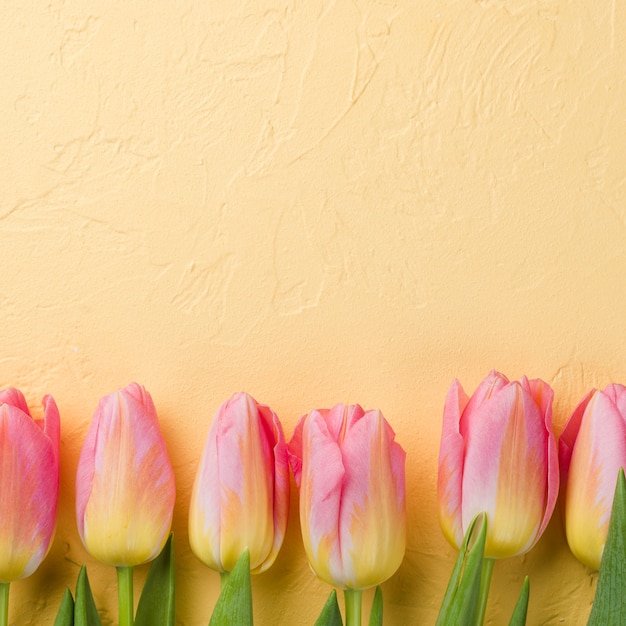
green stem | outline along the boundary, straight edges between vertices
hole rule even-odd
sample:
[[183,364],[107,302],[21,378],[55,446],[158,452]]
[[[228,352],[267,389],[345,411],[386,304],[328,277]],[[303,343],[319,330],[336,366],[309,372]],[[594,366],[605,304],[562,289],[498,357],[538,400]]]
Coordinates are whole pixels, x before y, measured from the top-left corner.
[[0,584],[0,626],[8,626],[8,618],[9,596],[9,589],[10,583],[6,582]]
[[134,626],[133,578],[133,567],[121,567],[117,567],[118,591],[119,626]]
[[220,591],[224,586],[230,574],[230,572],[229,572],[223,571],[225,572],[220,572]]
[[360,590],[345,589],[344,592],[346,619],[346,626],[361,626],[362,591]]
[[490,586],[495,560],[494,558],[486,557],[483,562],[481,578],[478,613],[476,623],[477,625],[481,626],[484,622],[486,612],[487,602]]

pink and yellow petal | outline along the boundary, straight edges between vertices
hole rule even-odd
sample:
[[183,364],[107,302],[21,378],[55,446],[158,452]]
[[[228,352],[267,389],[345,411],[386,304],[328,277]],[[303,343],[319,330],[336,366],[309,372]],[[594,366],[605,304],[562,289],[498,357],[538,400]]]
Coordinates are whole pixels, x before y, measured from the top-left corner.
[[559,452],[559,465],[561,481],[563,485],[567,484],[571,459],[574,447],[587,406],[593,397],[598,391],[595,389],[588,393],[578,405],[568,420],[559,438],[558,444]]
[[379,584],[394,573],[401,563],[405,551],[404,452],[394,441],[394,434],[379,411],[369,411],[352,427],[341,448],[346,473],[343,486],[341,511],[339,520],[341,553],[344,567],[344,585],[352,589],[365,589]]
[[438,482],[437,488],[438,492],[439,514],[440,523],[445,537],[453,545],[460,546],[464,535],[462,523],[462,486],[465,444],[459,430],[461,416],[469,400],[458,380],[454,380],[449,390],[445,401],[442,434],[439,457]]
[[251,570],[260,566],[271,549],[273,541],[273,477],[267,470],[273,466],[272,447],[258,413],[256,403],[248,394],[238,394],[233,400],[232,420],[221,420],[222,430],[218,430],[217,446],[220,456],[220,480],[222,488],[221,533],[221,554],[223,565],[228,572],[232,569],[241,553],[247,546],[251,552]]
[[510,384],[508,379],[500,373],[492,370],[488,376],[483,380],[462,409],[459,427],[459,431],[464,438],[474,420],[474,416],[479,407],[480,407],[503,389]]
[[217,428],[217,421],[214,421],[208,436],[195,480],[190,504],[189,527],[189,536],[190,544],[195,555],[207,566],[217,571],[224,571],[221,558],[220,549],[221,517],[221,500],[220,477],[218,460],[217,439],[214,432]]
[[304,424],[302,443],[302,471],[300,487],[300,514],[303,543],[311,566],[319,577],[330,584],[343,579],[343,565],[339,548],[339,516],[342,504],[342,486],[345,470],[338,444],[327,428],[325,420],[319,412],[313,410]]
[[[271,548],[264,560],[255,568],[254,573],[261,573],[272,565],[282,545],[286,532],[288,518],[290,486],[288,453],[282,426],[276,414],[268,407],[264,405],[258,405],[259,414],[265,424],[270,442],[273,446],[272,454],[273,458],[273,539]],[[271,460],[267,460],[271,468]]]

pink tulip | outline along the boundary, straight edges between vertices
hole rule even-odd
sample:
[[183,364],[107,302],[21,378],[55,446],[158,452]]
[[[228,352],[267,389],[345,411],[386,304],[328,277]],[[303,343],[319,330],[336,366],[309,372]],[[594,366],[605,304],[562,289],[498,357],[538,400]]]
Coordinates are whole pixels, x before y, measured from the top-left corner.
[[318,577],[328,583],[343,589],[360,590],[375,586],[387,579],[397,570],[404,556],[406,531],[404,451],[395,440],[395,434],[379,410],[364,411],[359,405],[344,406],[340,404],[331,409],[315,410],[300,419],[289,445],[290,461],[300,493],[300,516],[303,541],[308,560]]
[[80,455],[76,481],[76,511],[79,534],[87,550],[98,560],[117,567],[130,567],[153,560],[162,549],[169,534],[175,499],[175,485],[173,472],[152,399],[147,391],[135,382],[102,398],[95,413]]
[[568,420],[559,441],[559,451],[563,484],[565,488],[565,523],[567,540],[573,554],[583,563],[594,569],[599,569],[603,550],[606,540],[619,467],[626,468],[626,387],[618,384],[610,384],[602,391],[594,389],[585,396]]
[[189,519],[189,538],[192,551],[205,565],[219,572],[231,572],[244,549],[249,549],[251,573],[260,573],[272,565],[282,544],[286,531],[289,502],[289,475],[286,444],[281,424],[276,415],[269,407],[258,403],[247,393],[237,393],[220,406],[211,426],[193,487]]
[[54,535],[59,487],[59,468],[60,422],[58,409],[51,395],[43,397],[44,420],[33,420],[23,395],[19,390],[12,388],[0,392],[0,582],[6,583],[29,576],[38,568],[48,551]]
[[457,379],[453,382],[446,399],[439,462],[438,491],[440,521],[445,536],[452,545],[459,548],[471,520],[480,512],[486,513],[488,525],[485,557],[501,558],[525,553],[533,547],[545,530],[554,508],[558,492],[559,476],[556,444],[552,426],[552,389],[544,381],[523,379],[511,382],[502,374],[492,371],[469,399]]

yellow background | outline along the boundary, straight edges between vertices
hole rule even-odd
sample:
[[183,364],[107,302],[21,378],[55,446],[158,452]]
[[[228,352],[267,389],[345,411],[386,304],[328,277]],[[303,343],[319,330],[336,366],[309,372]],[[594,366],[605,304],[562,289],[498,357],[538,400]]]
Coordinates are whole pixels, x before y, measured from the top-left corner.
[[[626,380],[626,145],[626,4],[619,2],[548,0],[379,0],[233,1],[6,0],[0,22],[0,260],[0,385],[20,387],[38,416],[41,396],[52,392],[62,416],[62,473],[58,531],[51,551],[36,575],[12,585],[10,621],[21,624],[51,624],[66,585],[73,589],[80,563],[86,563],[105,625],[116,621],[115,572],[92,560],[81,545],[74,522],[74,477],[80,449],[98,398],[136,379],[153,394],[176,474],[177,624],[206,625],[218,592],[219,576],[203,567],[189,551],[186,526],[191,486],[206,434],[217,407],[235,391],[245,390],[277,412],[289,437],[301,413],[345,401],[383,410],[407,452],[408,547],[401,569],[384,586],[387,625],[433,624],[456,553],[442,538],[436,515],[436,472],[443,403],[450,382],[457,376],[470,393],[492,367],[511,377],[541,377],[554,387],[556,431],[589,388]],[[597,579],[568,553],[558,512],[543,539],[529,555],[496,564],[488,614],[489,624],[506,624],[524,575],[531,575],[530,624],[584,624]],[[301,544],[294,493],[287,540],[273,568],[253,581],[256,624],[312,624],[330,590],[309,571]]]

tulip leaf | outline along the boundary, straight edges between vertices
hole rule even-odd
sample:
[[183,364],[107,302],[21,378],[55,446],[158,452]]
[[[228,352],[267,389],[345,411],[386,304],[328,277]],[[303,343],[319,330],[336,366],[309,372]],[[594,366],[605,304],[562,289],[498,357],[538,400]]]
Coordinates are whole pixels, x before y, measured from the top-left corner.
[[336,590],[333,589],[318,618],[316,621],[314,626],[343,626],[343,622],[338,603]]
[[527,617],[527,613],[529,598],[529,578],[526,576],[518,599],[513,612],[512,617],[509,623],[509,626],[525,626]]
[[[437,621],[435,626],[469,626],[473,624],[478,610],[487,526],[486,516],[479,514],[472,521],[469,526],[450,578]],[[478,517],[481,517],[482,522],[478,536],[472,547],[468,549]]]
[[160,555],[152,563],[141,594],[135,619],[135,626],[173,626],[175,619],[175,587],[173,537],[171,533]]
[[377,586],[375,592],[374,598],[372,604],[369,621],[369,626],[382,626],[383,620],[383,599],[381,587]]
[[74,601],[70,590],[66,588],[53,626],[73,626],[74,622]]
[[233,570],[224,578],[220,594],[208,626],[252,626],[253,622],[251,581],[250,580],[250,560],[249,551],[245,550],[239,558]]
[[620,468],[618,475],[606,543],[603,551],[595,597],[587,626],[602,626],[622,624],[626,624],[626,595],[624,591],[626,587],[626,481],[624,475],[624,470]]
[[83,565],[80,570],[77,582],[74,609],[74,622],[75,626],[102,626],[96,607],[89,582],[86,567]]

